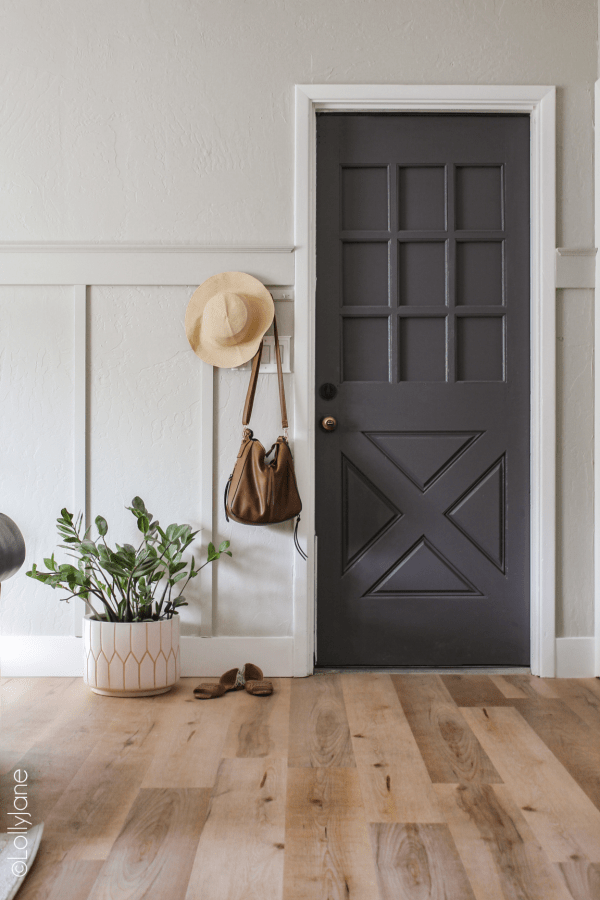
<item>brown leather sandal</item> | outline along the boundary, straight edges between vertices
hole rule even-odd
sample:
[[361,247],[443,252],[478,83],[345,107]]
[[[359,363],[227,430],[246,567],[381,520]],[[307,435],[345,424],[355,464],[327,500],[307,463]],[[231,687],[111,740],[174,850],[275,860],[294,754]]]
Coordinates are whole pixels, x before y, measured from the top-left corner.
[[271,681],[264,680],[262,670],[253,664],[246,663],[244,667],[245,681],[245,688],[248,693],[258,696],[267,696],[273,694],[273,686]]
[[210,699],[222,696],[225,692],[243,689],[244,685],[244,681],[240,677],[240,670],[233,668],[222,675],[218,683],[203,683],[194,688],[193,693],[197,699]]

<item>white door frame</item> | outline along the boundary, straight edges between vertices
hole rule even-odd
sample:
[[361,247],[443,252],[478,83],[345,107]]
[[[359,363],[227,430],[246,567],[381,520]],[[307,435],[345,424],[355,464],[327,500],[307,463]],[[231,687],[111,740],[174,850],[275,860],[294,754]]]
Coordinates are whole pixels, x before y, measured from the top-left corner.
[[295,439],[295,459],[304,505],[301,527],[302,542],[308,549],[308,563],[296,562],[294,582],[293,667],[295,676],[304,676],[313,672],[315,637],[315,604],[316,592],[314,502],[315,480],[314,440],[315,432],[314,382],[315,369],[316,151],[316,112],[324,110],[350,111],[475,112],[529,113],[531,122],[531,574],[531,672],[542,677],[555,676],[555,437],[556,433],[555,374],[555,90],[554,86],[492,85],[312,85],[296,85],[295,128]]
[[[600,366],[599,362],[600,354],[600,261],[596,254],[595,271],[594,323],[594,633],[595,637],[594,670],[595,676],[600,677]],[[594,166],[595,224],[595,246],[600,248],[600,142],[595,131]],[[600,112],[600,79],[595,84],[595,122],[598,123]]]

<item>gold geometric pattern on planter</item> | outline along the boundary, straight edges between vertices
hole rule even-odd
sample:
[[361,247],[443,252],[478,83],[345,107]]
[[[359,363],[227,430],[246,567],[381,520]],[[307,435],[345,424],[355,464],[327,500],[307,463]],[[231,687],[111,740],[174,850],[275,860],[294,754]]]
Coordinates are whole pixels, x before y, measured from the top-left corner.
[[84,621],[84,681],[94,692],[114,696],[147,696],[167,692],[179,680],[180,668],[180,649],[179,644],[180,622],[179,615],[175,614],[172,619],[137,623],[111,623],[86,617]]

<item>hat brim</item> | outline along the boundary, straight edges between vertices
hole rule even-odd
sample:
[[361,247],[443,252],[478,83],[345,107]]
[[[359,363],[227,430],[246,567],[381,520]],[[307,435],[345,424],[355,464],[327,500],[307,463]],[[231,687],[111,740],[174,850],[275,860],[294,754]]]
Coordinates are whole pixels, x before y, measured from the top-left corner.
[[[242,365],[247,362],[256,354],[265,333],[273,321],[274,313],[274,305],[270,292],[259,280],[245,273],[237,272],[226,272],[213,276],[207,280],[194,291],[187,308],[185,318],[185,329],[188,340],[195,353],[205,362],[216,367],[231,368]],[[230,292],[243,295],[253,303],[254,318],[252,332],[241,342],[230,347],[215,344],[202,330],[202,314],[207,303],[215,295],[223,292]]]

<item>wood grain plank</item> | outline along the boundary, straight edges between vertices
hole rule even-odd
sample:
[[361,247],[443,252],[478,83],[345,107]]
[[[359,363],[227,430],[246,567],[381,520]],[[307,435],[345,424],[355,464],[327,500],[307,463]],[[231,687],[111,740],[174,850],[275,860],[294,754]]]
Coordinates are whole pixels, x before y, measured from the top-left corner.
[[342,675],[342,685],[355,759],[361,785],[366,821],[376,823],[413,822],[443,824],[444,820],[429,775],[389,675],[374,673]]
[[490,675],[489,678],[505,697],[509,699],[515,698],[526,699],[527,695],[518,687],[512,684],[506,680],[506,676],[498,675]]
[[583,859],[572,859],[564,863],[557,864],[557,868],[569,892],[569,896],[574,900],[600,900],[600,864],[589,862]]
[[221,762],[215,786],[211,795],[207,818],[198,846],[185,900],[276,900],[281,900],[282,895],[285,822],[286,764],[284,759],[226,759]]
[[[112,733],[91,752],[53,808],[46,821],[45,837],[54,838],[65,848],[64,857],[70,859],[105,859],[123,826],[151,759],[154,748],[153,733],[156,724],[154,716],[149,714],[133,724],[120,735]],[[113,699],[114,704],[122,703]]]
[[25,752],[35,743],[43,739],[45,731],[56,723],[58,717],[64,722],[70,717],[80,679],[38,678],[40,683],[37,692],[27,694],[24,703],[16,703],[2,713],[2,748],[6,750],[16,749]]
[[541,697],[548,699],[559,699],[559,695],[555,691],[554,686],[556,679],[545,679],[529,674],[513,674],[503,676],[507,683],[521,690],[524,695],[529,699],[535,700]]
[[355,764],[341,683],[341,675],[327,675],[292,680],[288,762],[290,767],[353,767]]
[[474,735],[446,688],[440,677],[436,675],[392,675],[391,677],[410,726],[432,781],[436,783],[454,783],[467,782],[500,783],[502,779]]
[[49,895],[47,900],[87,900],[98,875],[103,864],[101,860],[79,860],[72,862],[66,862],[60,867],[59,874]]
[[237,692],[235,696],[235,705],[221,756],[225,758],[287,758],[289,737],[291,679],[277,679],[273,678],[273,694],[266,697],[253,696],[244,691]]
[[[230,692],[217,699],[201,701],[194,699],[189,684],[183,686],[157,718],[155,738],[155,749],[142,783],[143,788],[183,788],[187,787],[210,788],[214,785],[228,728],[239,697],[239,692]],[[195,685],[198,679],[188,679]]]
[[596,693],[586,680],[574,679],[556,679],[553,684],[554,689],[561,698],[573,711],[577,715],[600,734],[600,693]]
[[24,703],[26,698],[35,695],[40,689],[40,679],[33,677],[23,677],[21,678],[14,678],[0,679],[0,701],[2,710],[6,710],[15,703]]
[[12,750],[0,750],[0,776],[4,776],[8,773],[12,773],[17,766],[20,759],[25,755],[25,751],[20,749],[14,749]]
[[283,900],[342,900],[376,900],[378,893],[376,875],[363,810],[359,776],[356,768],[329,767],[321,769],[297,768],[288,769],[285,840],[285,863]]
[[600,697],[600,677],[594,677],[592,678],[578,679],[579,682],[599,697]]
[[486,674],[473,674],[453,674],[441,676],[443,683],[458,707],[483,706],[511,706],[511,700],[507,698]]
[[560,700],[545,700],[538,702],[527,700],[514,700],[514,706],[529,725],[542,740],[571,775],[594,804],[600,811],[600,732],[593,729],[570,709],[567,704]]
[[451,832],[477,900],[504,900],[509,897],[524,900],[569,900],[569,894],[557,872],[547,858],[520,811],[511,799],[505,785],[436,785],[435,789],[445,814]]
[[435,824],[416,825],[418,824],[373,824],[369,826],[381,900],[437,900],[441,898],[460,898],[464,900],[475,900],[471,886],[447,825]]
[[35,818],[36,822],[45,821],[90,753],[89,748],[78,748],[76,744],[71,747],[70,751],[56,750],[45,745],[36,745],[19,759],[11,769],[0,778],[0,796],[4,798],[13,795],[15,786],[14,773],[17,768],[21,771],[20,777],[26,779],[29,808]]
[[210,791],[206,789],[144,789],[138,793],[123,828],[113,846],[89,895],[89,900],[129,900],[136,897],[146,900],[162,900],[166,897],[181,900],[185,895],[202,829],[207,815]]
[[492,707],[480,709],[472,708],[462,710],[467,721],[492,760],[545,852],[552,862],[566,862],[573,854],[600,862],[600,813],[566,770],[515,709]]
[[[66,855],[73,846],[73,840],[70,836],[63,840],[58,836],[51,836],[45,828],[37,855],[32,867],[20,889],[18,895],[19,900],[62,900],[63,896],[59,889],[60,884],[63,879],[63,873],[67,873],[66,878],[66,884],[75,889],[68,877],[68,873],[73,871],[72,867],[74,863],[66,862]],[[92,861],[94,865],[100,866],[102,861]]]

